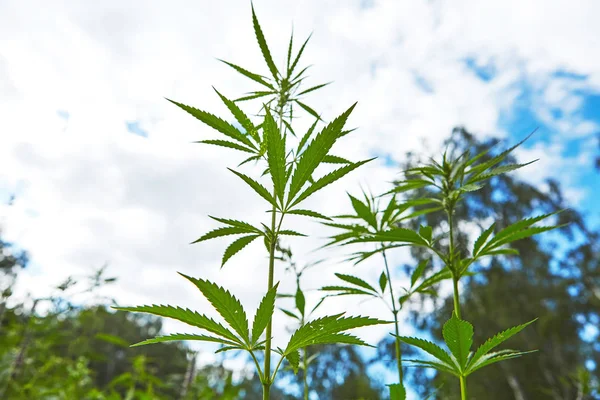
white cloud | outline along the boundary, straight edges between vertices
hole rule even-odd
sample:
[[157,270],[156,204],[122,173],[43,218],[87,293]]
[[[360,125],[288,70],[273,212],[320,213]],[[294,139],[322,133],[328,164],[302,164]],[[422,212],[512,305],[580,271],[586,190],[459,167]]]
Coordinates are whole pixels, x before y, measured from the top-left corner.
[[[21,279],[21,290],[44,292],[50,283],[78,270],[107,262],[120,281],[111,291],[122,303],[169,302],[209,309],[174,271],[180,271],[214,280],[237,293],[252,311],[264,291],[265,259],[258,242],[220,271],[220,256],[227,243],[186,244],[217,225],[205,215],[230,216],[255,222],[264,220],[264,205],[224,167],[236,165],[229,152],[187,143],[211,136],[210,130],[161,98],[166,96],[226,116],[210,85],[231,96],[254,88],[214,59],[221,58],[247,66],[250,70],[266,73],[251,28],[248,2],[230,0],[211,3],[210,8],[201,2],[115,1],[91,2],[55,1],[50,8],[44,1],[13,1],[0,2],[0,181],[10,190],[19,187],[19,196],[13,208],[3,207],[7,237],[31,252],[35,268]],[[297,46],[312,29],[315,33],[303,59],[312,66],[311,83],[335,81],[310,102],[330,118],[360,100],[350,124],[360,129],[340,142],[338,153],[356,159],[387,153],[398,160],[407,150],[435,149],[455,125],[462,124],[481,135],[507,135],[499,125],[500,115],[509,112],[526,85],[534,89],[531,106],[542,120],[558,132],[547,148],[539,144],[523,155],[540,157],[544,165],[533,170],[536,180],[546,176],[574,174],[591,159],[575,164],[562,156],[567,133],[586,138],[598,128],[579,114],[582,98],[576,92],[583,87],[591,91],[600,90],[600,54],[597,49],[599,3],[592,1],[417,2],[381,1],[361,10],[359,1],[260,1],[254,4],[276,59],[282,60],[293,21]],[[342,190],[356,191],[359,183],[368,183],[374,191],[383,190],[396,172],[375,161],[310,201],[317,209],[335,214],[348,205]],[[330,281],[334,267],[314,268],[305,285],[313,288]],[[464,63],[467,57],[496,75],[488,82],[482,80]],[[150,137],[146,139],[127,133],[125,122],[137,121]],[[294,241],[302,255],[322,242],[311,239]],[[553,76],[557,69],[588,76],[582,80]],[[305,221],[299,223],[304,231],[323,235],[318,225]],[[361,272],[376,280],[380,267],[361,267]],[[560,107],[567,119],[553,119],[551,109]],[[362,332],[373,341],[381,337],[383,331]],[[332,303],[329,309],[348,309],[349,302]],[[352,310],[368,312],[378,309],[370,304]],[[579,188],[568,187],[576,201]],[[60,109],[69,113],[67,120],[57,114]],[[407,259],[398,254],[395,263]]]

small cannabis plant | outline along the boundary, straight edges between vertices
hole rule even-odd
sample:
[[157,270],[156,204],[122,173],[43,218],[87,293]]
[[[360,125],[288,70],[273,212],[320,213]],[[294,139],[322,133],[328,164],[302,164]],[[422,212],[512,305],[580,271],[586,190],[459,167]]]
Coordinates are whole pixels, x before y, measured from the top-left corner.
[[[408,360],[412,363],[455,375],[459,381],[462,400],[467,400],[467,376],[479,369],[497,362],[517,357],[527,353],[515,350],[491,351],[503,342],[523,329],[533,321],[503,331],[481,345],[475,352],[471,352],[473,328],[469,322],[462,320],[460,304],[459,287],[460,279],[470,274],[469,267],[486,257],[519,254],[515,249],[508,247],[510,243],[553,229],[558,226],[536,226],[538,222],[548,219],[556,213],[547,214],[521,220],[494,233],[495,224],[484,230],[474,242],[470,252],[456,243],[454,236],[454,215],[456,208],[467,193],[481,189],[486,181],[498,175],[519,169],[532,163],[520,164],[503,164],[504,159],[524,141],[493,157],[484,158],[488,151],[473,156],[467,151],[455,157],[445,152],[440,163],[433,160],[428,164],[407,170],[405,180],[399,181],[390,193],[397,194],[419,189],[428,189],[429,195],[423,202],[440,207],[446,212],[448,229],[435,237],[432,227],[422,226],[416,231],[397,225],[385,230],[361,232],[358,238],[348,238],[347,243],[358,243],[373,242],[381,245],[379,250],[383,253],[387,246],[416,246],[426,248],[443,262],[443,269],[440,273],[449,274],[452,280],[454,307],[453,315],[443,328],[443,336],[450,353],[433,343],[423,339],[394,335],[400,341],[417,347],[433,356],[436,360]],[[397,399],[403,399],[404,393],[399,390],[394,391]]]
[[[227,290],[209,281],[181,274],[203,294],[225,321],[226,326],[204,315],[188,309],[164,305],[116,308],[124,311],[143,312],[174,319],[208,332],[208,334],[177,334],[153,338],[137,344],[141,345],[176,340],[194,340],[217,343],[223,346],[217,351],[246,350],[253,360],[263,387],[263,399],[269,399],[270,389],[285,358],[296,371],[300,361],[300,350],[310,345],[329,343],[366,345],[362,340],[345,332],[350,329],[383,323],[379,320],[365,317],[346,317],[342,314],[328,316],[306,322],[294,332],[285,348],[272,349],[272,322],[278,285],[274,280],[277,241],[283,235],[305,236],[297,231],[283,228],[285,215],[292,214],[324,219],[329,219],[316,211],[300,208],[301,203],[312,195],[370,160],[352,162],[331,154],[331,149],[338,139],[349,132],[343,128],[355,105],[353,105],[314,135],[317,126],[321,119],[319,114],[301,100],[301,96],[325,86],[320,84],[304,90],[300,89],[306,68],[296,72],[300,58],[308,41],[304,42],[297,54],[293,57],[293,34],[290,39],[285,68],[280,71],[274,62],[255,13],[252,7],[252,21],[257,40],[271,77],[256,74],[229,62],[224,62],[241,74],[261,85],[261,89],[236,100],[231,100],[217,91],[217,95],[226,106],[242,129],[210,113],[170,100],[174,104],[226,137],[219,139],[204,140],[200,142],[232,149],[251,155],[241,165],[252,161],[265,164],[264,176],[270,176],[269,189],[256,179],[236,170],[230,169],[270,206],[270,221],[259,225],[227,218],[210,217],[224,225],[203,235],[193,243],[226,236],[241,235],[224,250],[222,265],[256,239],[262,239],[270,258],[266,275],[267,292],[261,302],[250,325],[245,311],[238,299]],[[292,127],[295,105],[306,111],[316,120],[295,146],[291,146],[290,142],[295,133]],[[262,104],[259,113],[260,120],[257,124],[238,106],[238,102],[261,98]],[[324,163],[334,163],[343,165],[320,177],[316,177],[316,169]],[[273,369],[271,360],[273,351],[281,356]],[[260,353],[264,354],[262,368],[259,362]]]
[[[411,275],[411,285],[408,289],[404,289],[405,293],[397,299],[389,266],[386,251],[396,248],[406,246],[406,244],[382,241],[376,244],[375,250],[357,252],[348,257],[357,264],[378,253],[382,256],[383,266],[378,283],[373,285],[356,276],[338,273],[334,274],[341,280],[340,285],[326,286],[320,289],[331,294],[327,296],[338,296],[355,295],[381,299],[388,308],[393,317],[395,328],[395,356],[397,364],[398,380],[397,384],[390,385],[390,391],[403,398],[406,392],[403,383],[403,374],[402,357],[399,334],[400,330],[398,314],[403,304],[415,293],[423,293],[430,290],[436,284],[445,279],[451,278],[450,271],[445,269],[425,278],[425,271],[429,260],[422,260]],[[432,202],[427,199],[419,199],[407,201],[401,204],[397,202],[395,194],[391,196],[383,208],[382,197],[377,197],[363,192],[363,200],[348,194],[354,213],[336,216],[337,219],[349,221],[345,223],[331,222],[325,222],[323,224],[343,232],[332,236],[326,246],[351,244],[366,235],[377,235],[394,228],[399,224],[405,221],[433,211],[440,210],[439,206],[424,208],[420,210],[413,210],[415,206],[427,205]]]

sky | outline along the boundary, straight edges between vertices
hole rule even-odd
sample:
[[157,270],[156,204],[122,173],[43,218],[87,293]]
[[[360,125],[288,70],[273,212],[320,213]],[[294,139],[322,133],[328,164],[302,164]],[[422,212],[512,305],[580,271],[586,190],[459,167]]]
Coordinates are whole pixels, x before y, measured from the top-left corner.
[[[265,290],[266,262],[261,244],[253,244],[221,270],[220,260],[227,241],[187,244],[218,225],[208,215],[265,221],[264,204],[228,170],[243,159],[229,151],[189,143],[217,136],[211,130],[166,101],[166,97],[230,118],[211,86],[230,98],[256,88],[216,59],[225,59],[267,76],[268,72],[253,35],[249,1],[54,1],[4,0],[0,2],[0,222],[4,239],[30,252],[31,264],[18,280],[18,294],[43,295],[71,274],[80,274],[105,264],[119,282],[104,291],[122,304],[165,303],[188,306],[213,315],[207,303],[176,271],[212,280],[237,294],[251,315]],[[571,205],[584,211],[593,225],[599,227],[600,206],[596,200],[600,182],[593,166],[600,124],[600,27],[597,22],[600,6],[597,1],[412,1],[254,0],[254,5],[276,62],[282,64],[292,26],[297,42],[314,33],[302,59],[311,66],[309,84],[334,81],[307,101],[330,120],[358,101],[349,124],[359,128],[336,145],[336,153],[353,160],[380,157],[309,200],[311,207],[332,215],[350,207],[344,192],[357,193],[362,186],[381,193],[398,174],[397,164],[407,151],[436,152],[453,127],[461,124],[479,137],[500,136],[511,144],[540,129],[517,153],[520,160],[541,159],[519,174],[525,179],[542,186],[547,178],[559,180]],[[309,219],[290,219],[290,225],[315,237],[289,241],[302,263],[326,256],[330,261],[307,274],[305,288],[314,289],[334,281],[333,271],[356,273],[377,282],[381,267],[375,260],[357,270],[341,262],[343,251],[313,252],[322,243],[323,229]],[[386,319],[385,309],[348,299],[326,303],[324,313],[348,309]],[[385,336],[386,328],[356,332],[373,343]],[[294,280],[279,267],[276,277],[288,291]],[[285,318],[276,316],[276,336],[285,338]],[[406,252],[391,254],[393,265],[408,261]],[[181,330],[180,324],[166,324],[168,330]],[[13,206],[5,205],[9,195],[16,195]],[[308,301],[315,301],[319,294],[311,289]],[[247,113],[257,111],[256,105],[247,105]]]

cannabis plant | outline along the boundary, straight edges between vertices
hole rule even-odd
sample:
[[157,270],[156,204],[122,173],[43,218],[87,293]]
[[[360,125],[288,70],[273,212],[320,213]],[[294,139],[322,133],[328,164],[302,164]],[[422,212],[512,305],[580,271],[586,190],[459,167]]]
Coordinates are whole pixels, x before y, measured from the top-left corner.
[[456,208],[468,193],[481,189],[486,181],[498,175],[519,169],[530,164],[506,164],[502,162],[521,142],[511,148],[486,161],[480,161],[489,150],[473,156],[468,151],[456,156],[445,152],[440,163],[432,159],[430,163],[406,171],[406,179],[396,182],[396,188],[390,192],[396,194],[419,189],[428,189],[431,194],[425,201],[443,209],[447,217],[447,231],[434,235],[432,227],[423,226],[417,231],[398,226],[383,231],[363,233],[360,237],[349,241],[353,243],[363,242],[388,243],[395,245],[416,246],[426,248],[443,262],[444,267],[443,271],[450,274],[452,280],[454,309],[452,316],[443,327],[443,338],[450,352],[447,352],[437,345],[423,339],[394,335],[400,341],[417,347],[433,356],[436,360],[409,360],[414,364],[439,370],[456,376],[459,381],[462,400],[468,399],[466,377],[483,367],[528,353],[515,350],[492,351],[499,345],[529,325],[532,321],[506,330],[489,339],[475,351],[471,352],[473,332],[473,325],[462,319],[460,306],[459,281],[470,273],[469,268],[475,263],[487,257],[515,255],[519,253],[514,249],[507,246],[511,243],[556,228],[556,226],[537,226],[536,223],[547,219],[557,213],[546,214],[519,221],[496,232],[494,223],[482,232],[474,242],[470,252],[458,245],[454,237],[454,223],[453,216]]
[[[263,176],[269,176],[268,188],[258,180],[238,170],[229,169],[270,206],[270,221],[259,225],[229,218],[210,217],[224,225],[203,235],[193,243],[226,236],[239,235],[223,252],[222,266],[233,256],[257,239],[262,239],[269,257],[266,275],[267,291],[255,314],[253,322],[249,325],[246,312],[237,298],[227,290],[210,281],[181,274],[207,298],[224,320],[227,326],[192,310],[165,305],[117,308],[121,310],[147,313],[175,319],[208,332],[208,334],[176,334],[149,339],[136,345],[178,340],[194,340],[217,343],[223,346],[217,351],[240,350],[247,351],[253,360],[263,387],[263,399],[269,399],[269,393],[282,362],[286,359],[296,371],[301,357],[299,351],[310,345],[329,343],[366,345],[358,338],[345,332],[349,329],[383,323],[379,320],[365,317],[346,317],[342,314],[331,315],[310,321],[296,330],[285,347],[274,349],[272,343],[272,321],[278,285],[275,281],[276,246],[279,238],[286,235],[305,236],[295,230],[285,229],[283,223],[286,215],[293,214],[324,219],[328,218],[317,211],[301,208],[302,203],[312,195],[370,160],[351,162],[330,153],[337,140],[348,132],[344,127],[355,105],[349,108],[314,135],[321,118],[316,111],[301,101],[301,96],[325,86],[320,84],[304,90],[300,90],[306,68],[297,72],[299,60],[308,41],[308,38],[293,57],[293,34],[289,42],[286,66],[280,70],[275,64],[253,8],[252,21],[257,41],[271,76],[262,76],[230,62],[224,62],[241,74],[261,85],[261,89],[236,100],[231,100],[217,91],[217,95],[229,110],[241,128],[205,111],[172,100],[168,100],[221,134],[225,138],[205,140],[200,142],[232,149],[251,155],[237,167],[249,162],[262,163],[265,168]],[[294,147],[289,144],[294,135],[293,122],[295,105],[305,110],[315,121]],[[259,122],[255,122],[238,106],[239,102],[260,98]],[[317,168],[327,161],[343,165],[319,178],[316,173]],[[281,357],[273,369],[271,363],[273,351]],[[264,354],[262,368],[259,362],[260,353]]]
[[[390,385],[390,391],[401,398],[405,397],[405,389],[403,383],[403,375],[402,356],[399,336],[400,330],[398,315],[403,304],[414,294],[430,291],[434,285],[452,276],[448,270],[442,270],[425,278],[425,271],[429,260],[422,260],[411,275],[411,284],[409,288],[404,288],[404,294],[397,298],[394,290],[393,277],[390,271],[386,252],[399,247],[405,247],[404,243],[381,242],[376,244],[375,249],[370,251],[360,251],[353,254],[348,258],[357,264],[377,254],[382,256],[383,266],[377,284],[371,284],[357,276],[338,273],[334,274],[342,281],[338,285],[326,286],[320,289],[327,292],[329,296],[338,296],[355,295],[380,299],[386,305],[393,317],[396,337],[395,342],[395,356],[397,364],[398,380],[397,384]],[[324,225],[335,228],[342,232],[331,236],[326,246],[350,244],[367,235],[377,235],[397,226],[405,221],[433,211],[440,210],[440,206],[426,207],[419,210],[414,210],[415,206],[426,205],[430,203],[427,199],[419,199],[398,203],[395,195],[389,196],[389,200],[383,203],[384,196],[376,197],[363,191],[362,199],[353,196],[348,194],[354,213],[342,215],[335,217],[345,223],[335,222],[324,222]]]

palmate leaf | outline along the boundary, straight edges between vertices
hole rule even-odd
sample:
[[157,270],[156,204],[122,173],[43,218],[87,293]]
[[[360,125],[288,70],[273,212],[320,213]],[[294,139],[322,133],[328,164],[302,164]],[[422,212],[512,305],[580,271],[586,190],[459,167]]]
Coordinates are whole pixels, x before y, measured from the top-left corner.
[[340,279],[351,284],[358,286],[364,289],[366,289],[374,293],[377,293],[376,289],[374,288],[369,284],[363,280],[357,277],[350,275],[343,274],[339,273],[335,273],[336,276]]
[[207,331],[222,337],[227,340],[237,343],[242,344],[241,340],[232,332],[221,324],[206,316],[191,310],[165,305],[144,305],[146,306],[128,307],[111,307],[114,309],[122,311],[137,312],[142,312],[162,317],[174,319],[184,323]]
[[273,77],[277,81],[279,81],[279,73],[274,63],[267,44],[263,33],[258,20],[255,13],[253,5],[251,5],[252,13],[253,25],[256,37],[264,59]]
[[236,348],[241,349],[239,344],[235,342],[230,341],[220,338],[206,335],[188,334],[177,333],[175,334],[165,335],[145,340],[141,342],[132,345],[129,347],[134,347],[151,344],[167,342],[176,341],[192,340],[199,341],[212,342],[222,344],[232,348]]
[[389,242],[391,243],[398,242],[417,245],[424,246],[428,246],[428,242],[416,232],[406,228],[394,228],[389,230],[358,238],[352,241],[356,243],[361,242]]
[[213,216],[208,216],[212,219],[227,225],[229,225],[233,227],[237,227],[245,230],[250,233],[253,232],[258,234],[262,233],[261,230],[255,227],[248,223],[242,221],[224,218],[215,217]]
[[297,149],[296,154],[300,155],[304,149],[304,147],[308,141],[315,129],[319,121],[317,118],[314,123],[310,126],[306,133],[304,134],[299,143]]
[[182,276],[194,284],[222,317],[241,337],[248,345],[250,341],[248,326],[248,321],[244,310],[239,300],[232,295],[229,291],[211,282],[201,279],[193,278],[182,273],[178,273]]
[[168,101],[176,105],[207,125],[229,137],[251,148],[255,148],[254,144],[247,137],[231,124],[212,114],[178,102],[171,100],[167,98]]
[[432,368],[442,372],[446,372],[451,374],[457,377],[460,377],[460,373],[457,371],[455,366],[444,363],[440,361],[428,361],[422,360],[408,359],[404,361],[413,363],[415,365],[425,368]]
[[343,334],[343,332],[355,328],[375,325],[391,322],[371,318],[358,316],[352,317],[343,317],[343,314],[328,316],[314,320],[300,327],[292,336],[286,348],[284,354],[288,354],[301,348],[311,345],[337,343],[364,345],[367,344],[352,335]]
[[244,236],[236,240],[229,245],[224,252],[222,260],[221,267],[223,267],[228,260],[257,238],[262,235],[247,235],[249,236]]
[[535,319],[524,324],[513,327],[499,333],[493,337],[489,339],[483,344],[478,348],[471,358],[467,367],[467,372],[471,373],[478,367],[481,362],[482,358],[493,349],[508,339],[521,331],[526,327],[536,321]]
[[493,223],[490,227],[481,233],[474,243],[473,251],[472,254],[474,258],[478,255],[479,251],[490,236],[493,231],[495,227],[495,223]]
[[290,189],[289,200],[293,199],[312,175],[315,170],[329,151],[337,139],[355,105],[355,104],[348,109],[323,129],[313,140],[302,154],[291,180]]
[[256,345],[269,322],[274,312],[275,300],[279,283],[277,283],[271,288],[263,298],[257,310],[253,321],[252,328],[252,346]]
[[461,372],[465,370],[469,354],[473,341],[473,326],[468,322],[457,318],[455,314],[453,314],[452,318],[445,323],[443,327],[443,336],[446,344],[458,362],[460,367]]
[[[374,157],[370,159],[350,164],[343,167],[337,169],[327,174],[320,178],[316,181],[297,197],[287,208],[292,208],[307,198],[311,195],[329,185],[340,179],[355,169],[375,159]],[[289,199],[291,201],[291,195]]]

